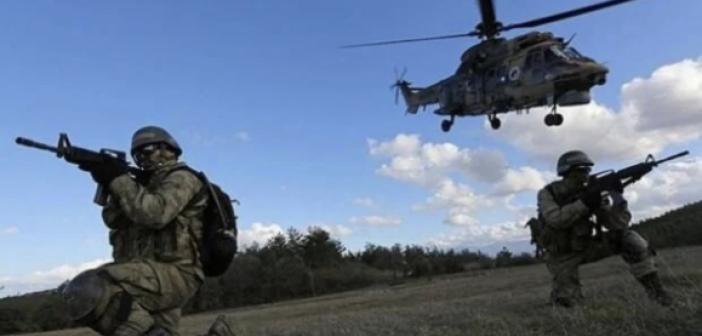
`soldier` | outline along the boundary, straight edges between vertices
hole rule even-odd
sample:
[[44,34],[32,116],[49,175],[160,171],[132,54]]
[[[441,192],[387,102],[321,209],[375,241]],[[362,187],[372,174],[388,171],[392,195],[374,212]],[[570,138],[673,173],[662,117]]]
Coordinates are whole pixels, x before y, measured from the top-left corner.
[[[546,259],[547,267],[552,276],[551,302],[560,306],[571,307],[582,299],[581,286],[578,271],[580,265],[599,260],[614,254],[620,254],[625,262],[629,264],[632,275],[642,284],[650,298],[665,306],[672,305],[672,300],[661,284],[648,242],[636,232],[628,229],[631,216],[621,190],[610,194],[610,198],[605,198],[598,192],[586,192],[585,187],[587,183],[593,162],[584,152],[575,150],[564,153],[558,160],[557,173],[563,179],[551,183],[538,192],[538,213],[545,226],[540,239],[541,244],[546,250]],[[607,232],[602,232],[601,227],[607,228]]]
[[[140,176],[131,176],[123,165],[115,164],[97,166],[81,165],[82,169],[89,171],[96,182],[109,189],[110,198],[102,213],[103,220],[109,229],[114,262],[79,274],[63,290],[69,316],[103,335],[126,336],[177,336],[181,309],[203,283],[204,276],[198,250],[203,222],[203,213],[209,197],[203,182],[178,160],[182,150],[174,138],[162,128],[150,126],[136,130],[132,139],[131,154],[136,164],[141,170]],[[209,335],[222,336],[232,334],[222,332],[229,329],[224,319],[219,318],[213,326]]]

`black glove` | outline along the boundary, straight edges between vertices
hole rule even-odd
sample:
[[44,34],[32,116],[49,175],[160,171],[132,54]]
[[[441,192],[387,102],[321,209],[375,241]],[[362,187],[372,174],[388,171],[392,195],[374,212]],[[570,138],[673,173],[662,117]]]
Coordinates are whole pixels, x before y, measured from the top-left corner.
[[147,186],[154,172],[150,171],[140,170],[136,172],[134,172],[134,180],[138,183],[143,186]]
[[117,177],[126,173],[127,173],[127,168],[126,164],[120,161],[116,160],[105,161],[107,162],[97,163],[83,163],[78,166],[82,170],[90,172],[93,180],[99,184],[106,186],[113,180]]
[[600,191],[598,190],[587,190],[580,198],[580,199],[591,211],[595,210],[601,206],[602,202],[602,196]]

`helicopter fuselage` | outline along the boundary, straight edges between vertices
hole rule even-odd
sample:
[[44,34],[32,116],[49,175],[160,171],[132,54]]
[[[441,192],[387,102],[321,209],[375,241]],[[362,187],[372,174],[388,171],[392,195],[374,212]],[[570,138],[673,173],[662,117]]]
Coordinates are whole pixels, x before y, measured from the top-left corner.
[[416,113],[419,107],[435,104],[440,105],[434,112],[439,115],[452,117],[486,115],[495,119],[497,114],[513,111],[520,111],[539,106],[555,106],[569,106],[589,103],[590,97],[589,91],[593,86],[605,84],[608,69],[590,58],[583,56],[561,39],[547,33],[532,32],[509,40],[499,38],[487,40],[468,49],[461,58],[461,64],[453,75],[427,87],[410,87],[408,82],[398,83],[410,113]]

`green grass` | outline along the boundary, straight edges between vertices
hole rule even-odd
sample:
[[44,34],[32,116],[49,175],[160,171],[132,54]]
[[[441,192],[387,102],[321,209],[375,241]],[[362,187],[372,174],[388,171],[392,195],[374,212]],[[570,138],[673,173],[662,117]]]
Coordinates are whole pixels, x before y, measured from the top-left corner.
[[[436,277],[432,281],[418,280],[394,286],[378,286],[360,290],[313,298],[186,316],[182,324],[183,335],[201,335],[218,314],[225,314],[241,335],[435,335],[439,336],[460,335],[572,335],[577,336],[614,335],[695,335],[695,331],[702,335],[702,247],[688,247],[661,251],[660,256],[661,276],[677,301],[672,308],[663,308],[648,300],[643,290],[629,274],[626,265],[616,257],[583,267],[581,271],[586,299],[582,306],[572,309],[555,308],[547,303],[550,287],[550,279],[544,265],[537,265]],[[79,336],[96,335],[89,330],[78,329],[36,334],[46,336]]]

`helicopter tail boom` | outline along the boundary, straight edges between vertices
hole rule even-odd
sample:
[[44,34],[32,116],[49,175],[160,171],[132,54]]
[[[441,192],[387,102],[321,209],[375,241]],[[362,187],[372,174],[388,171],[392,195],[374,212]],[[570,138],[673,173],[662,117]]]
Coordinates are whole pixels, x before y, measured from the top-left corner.
[[439,103],[439,92],[441,89],[441,82],[427,87],[410,87],[410,83],[405,81],[398,81],[395,85],[397,90],[396,94],[402,93],[402,95],[407,107],[406,111],[407,113],[416,114],[419,108],[429,105]]
[[416,114],[421,104],[419,100],[417,99],[417,95],[414,91],[419,89],[409,87],[411,83],[404,80],[398,80],[393,86],[396,90],[395,100],[397,104],[399,94],[401,93],[407,107],[406,111],[407,113]]

